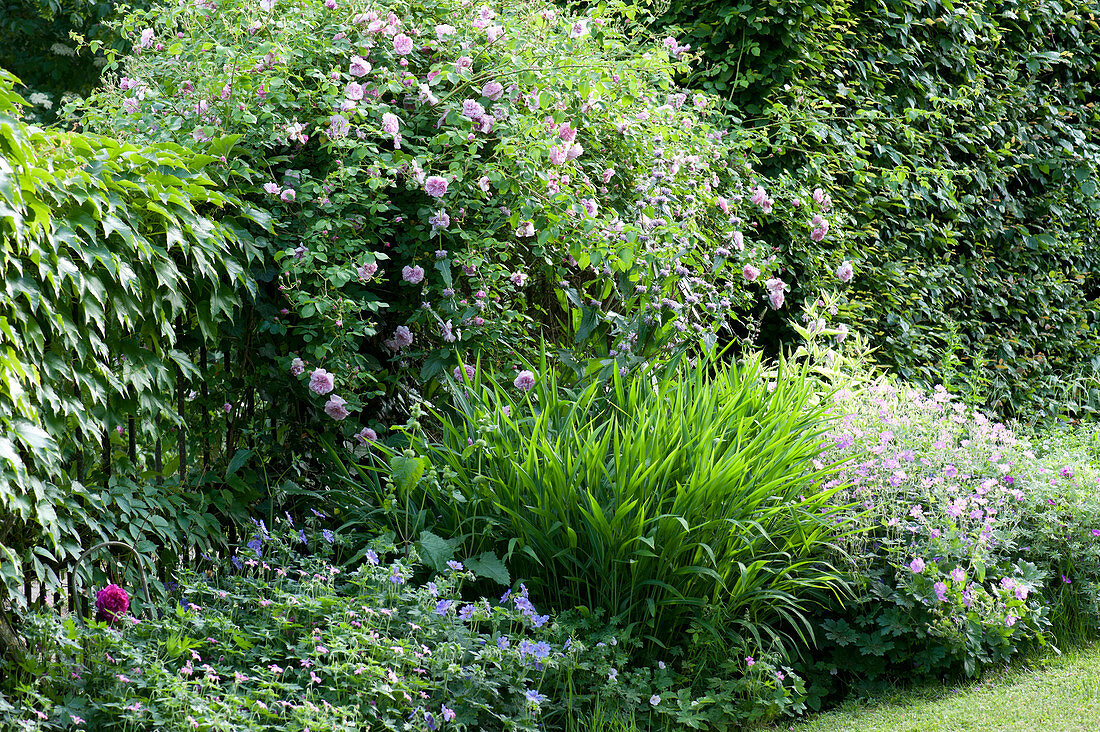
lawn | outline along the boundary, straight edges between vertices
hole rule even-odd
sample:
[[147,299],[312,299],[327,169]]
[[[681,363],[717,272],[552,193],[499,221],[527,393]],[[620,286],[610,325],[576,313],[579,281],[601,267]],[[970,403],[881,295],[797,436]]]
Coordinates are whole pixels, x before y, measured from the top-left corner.
[[874,699],[849,702],[830,713],[820,715],[787,728],[796,732],[933,732],[963,730],[1033,731],[1054,732],[1100,729],[1100,644],[1076,648],[1057,655],[1052,653],[1017,664],[972,683],[894,690]]

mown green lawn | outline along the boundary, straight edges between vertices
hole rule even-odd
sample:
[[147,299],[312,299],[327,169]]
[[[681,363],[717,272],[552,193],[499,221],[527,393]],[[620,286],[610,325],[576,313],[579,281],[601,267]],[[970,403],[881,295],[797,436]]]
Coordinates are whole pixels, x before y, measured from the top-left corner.
[[987,676],[980,681],[950,686],[932,686],[895,691],[869,701],[847,703],[833,712],[816,716],[804,722],[778,728],[802,732],[939,732],[965,730],[1037,732],[1100,731],[1100,643],[1065,651],[1061,656],[1048,655]]

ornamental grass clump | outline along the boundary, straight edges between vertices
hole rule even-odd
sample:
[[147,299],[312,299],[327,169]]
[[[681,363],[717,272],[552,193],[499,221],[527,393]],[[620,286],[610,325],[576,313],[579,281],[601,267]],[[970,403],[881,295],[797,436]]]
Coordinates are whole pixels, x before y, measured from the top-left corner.
[[825,558],[839,529],[830,500],[837,489],[822,486],[833,469],[819,462],[827,412],[815,405],[805,372],[782,363],[772,372],[755,356],[734,365],[706,355],[676,359],[660,372],[564,385],[545,362],[514,384],[492,380],[479,369],[476,378],[452,389],[452,404],[434,414],[442,428],[437,438],[413,431],[411,448],[428,458],[433,468],[424,480],[395,482],[398,524],[415,514],[417,528],[432,521],[435,532],[460,539],[469,555],[493,549],[530,582],[532,593],[555,609],[601,610],[645,638],[647,651],[678,644],[692,625],[724,640],[752,644],[810,640],[810,608],[845,591],[848,582]]

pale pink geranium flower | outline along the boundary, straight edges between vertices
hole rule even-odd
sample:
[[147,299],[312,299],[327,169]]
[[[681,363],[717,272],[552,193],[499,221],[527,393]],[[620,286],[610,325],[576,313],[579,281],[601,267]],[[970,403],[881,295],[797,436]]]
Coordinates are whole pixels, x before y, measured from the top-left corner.
[[346,400],[334,394],[331,395],[324,408],[325,411],[333,420],[340,421],[346,418],[349,414],[348,410],[345,408]]
[[570,146],[568,151],[566,155],[566,159],[571,161],[579,157],[583,152],[583,147],[579,144],[575,143]]
[[455,62],[455,68],[457,72],[462,73],[471,69],[473,65],[473,60],[467,56],[460,56]]
[[440,198],[444,196],[448,187],[448,183],[446,179],[440,176],[429,176],[425,181],[425,191],[431,196],[435,198]]
[[913,573],[918,574],[922,573],[926,567],[924,560],[920,557],[915,557],[909,564],[910,569]]
[[616,171],[612,168],[608,168],[603,172],[602,177],[602,181],[604,185],[608,184],[612,177],[613,177]]
[[310,390],[319,395],[329,394],[334,388],[334,375],[322,368],[317,368],[311,374],[309,386]]
[[575,141],[577,130],[571,126],[570,121],[562,122],[558,129],[558,137],[564,142],[572,144]]

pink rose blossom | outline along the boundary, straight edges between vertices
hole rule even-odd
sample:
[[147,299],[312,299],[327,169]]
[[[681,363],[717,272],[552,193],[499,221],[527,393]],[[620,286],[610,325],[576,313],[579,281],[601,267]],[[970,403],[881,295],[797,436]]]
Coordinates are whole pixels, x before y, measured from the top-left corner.
[[287,188],[281,192],[280,197],[281,201],[286,202],[293,202],[296,198],[296,191],[292,188]]
[[746,264],[743,269],[743,275],[746,280],[750,282],[755,281],[760,274],[760,270],[756,267],[750,264]]
[[846,283],[852,281],[854,274],[854,269],[852,263],[849,261],[845,261],[836,269],[836,275],[840,281]]
[[496,81],[490,81],[482,88],[482,96],[494,101],[498,101],[503,95],[504,89],[503,85]]
[[375,442],[378,438],[377,433],[372,429],[368,427],[364,427],[360,432],[355,435],[356,440],[361,444],[365,444],[368,442]]
[[382,126],[384,131],[390,134],[396,134],[399,132],[400,124],[399,118],[394,114],[387,112],[382,115]]
[[440,198],[444,196],[448,187],[448,181],[444,178],[440,176],[429,176],[425,181],[424,187],[426,192],[431,196],[435,198]]
[[528,370],[524,370],[519,373],[513,382],[515,387],[520,390],[526,392],[533,388],[535,386],[536,380],[534,374]]
[[325,405],[324,410],[333,420],[340,421],[346,418],[349,414],[348,410],[345,408],[346,400],[334,394],[333,393]]
[[418,284],[424,280],[425,272],[423,268],[417,265],[413,266],[405,266],[402,270],[402,276],[403,280],[412,284]]
[[322,368],[317,368],[311,374],[309,386],[310,390],[319,395],[329,394],[334,388],[334,375]]
[[393,44],[394,52],[399,55],[408,55],[413,49],[413,40],[404,34],[399,34],[393,38]]
[[356,55],[351,58],[349,74],[355,77],[360,77],[364,76],[371,71],[372,65],[362,57]]
[[463,381],[463,373],[465,373],[465,379],[472,382],[476,374],[476,370],[475,367],[469,364],[464,365],[458,366],[453,371],[454,380],[459,381]]
[[290,371],[293,376],[298,376],[304,373],[305,368],[305,364],[301,358],[295,357],[291,364]]

